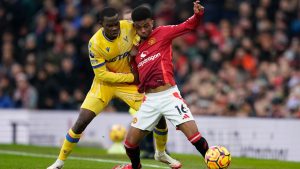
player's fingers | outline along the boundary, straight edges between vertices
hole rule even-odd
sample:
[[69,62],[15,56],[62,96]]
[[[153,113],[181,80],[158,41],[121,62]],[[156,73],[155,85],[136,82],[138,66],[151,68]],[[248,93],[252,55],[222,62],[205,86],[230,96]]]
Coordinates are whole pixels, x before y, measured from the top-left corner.
[[195,0],[197,1],[193,2],[194,6],[194,10],[195,12],[199,12],[203,9],[204,9],[199,3],[201,2],[199,0]]
[[198,6],[195,2],[194,4],[194,8],[196,8],[197,10]]

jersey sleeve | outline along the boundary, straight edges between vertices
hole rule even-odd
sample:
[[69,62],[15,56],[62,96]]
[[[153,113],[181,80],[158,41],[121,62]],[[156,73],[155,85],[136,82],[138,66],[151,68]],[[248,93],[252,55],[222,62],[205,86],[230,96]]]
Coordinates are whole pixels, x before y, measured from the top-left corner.
[[140,36],[139,36],[136,34],[133,39],[133,44],[134,46],[138,46],[140,41]]
[[95,45],[93,45],[90,41],[89,46],[89,56],[91,64],[92,67],[96,78],[97,78],[102,81],[112,83],[132,83],[134,80],[134,75],[131,73],[117,73],[111,72],[107,69],[105,60],[103,56],[96,50],[95,49]]
[[199,14],[195,14],[189,18],[184,22],[180,24],[176,25],[174,25],[162,26],[161,29],[162,29],[165,36],[164,37],[170,40],[182,35],[191,31],[192,30],[196,29],[196,28],[199,24],[203,16],[203,13]]

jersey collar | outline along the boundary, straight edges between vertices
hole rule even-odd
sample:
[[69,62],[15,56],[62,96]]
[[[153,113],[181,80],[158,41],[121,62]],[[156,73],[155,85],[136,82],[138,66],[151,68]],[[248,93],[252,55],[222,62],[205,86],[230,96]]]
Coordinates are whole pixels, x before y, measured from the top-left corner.
[[[103,29],[102,32],[102,33],[105,39],[110,42],[113,42],[115,40],[110,40],[105,34]],[[120,36],[121,30],[120,32],[117,38]]]

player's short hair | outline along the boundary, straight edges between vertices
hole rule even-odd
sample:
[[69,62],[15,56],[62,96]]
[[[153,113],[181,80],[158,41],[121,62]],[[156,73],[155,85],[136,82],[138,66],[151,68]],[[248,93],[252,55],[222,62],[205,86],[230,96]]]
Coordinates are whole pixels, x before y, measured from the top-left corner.
[[99,20],[101,23],[104,19],[104,17],[112,17],[116,15],[117,13],[118,15],[118,11],[114,8],[110,7],[105,7],[99,14]]
[[133,10],[131,15],[132,19],[134,22],[137,21],[146,20],[144,19],[152,18],[152,12],[150,8],[145,6],[139,6],[137,7]]

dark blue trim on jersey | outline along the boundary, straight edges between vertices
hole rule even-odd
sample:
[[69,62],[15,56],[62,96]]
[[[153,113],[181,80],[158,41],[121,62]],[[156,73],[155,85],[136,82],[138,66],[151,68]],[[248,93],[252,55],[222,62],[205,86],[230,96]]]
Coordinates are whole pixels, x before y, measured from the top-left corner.
[[106,62],[104,62],[102,63],[91,67],[94,69],[98,68],[104,65],[105,65]]
[[73,138],[68,134],[70,133],[67,133],[66,137],[66,141],[67,140],[72,143],[76,143],[80,141],[78,140],[81,138]]
[[168,130],[163,132],[159,131],[155,129],[154,128],[153,132],[159,135],[167,135],[168,131]]

